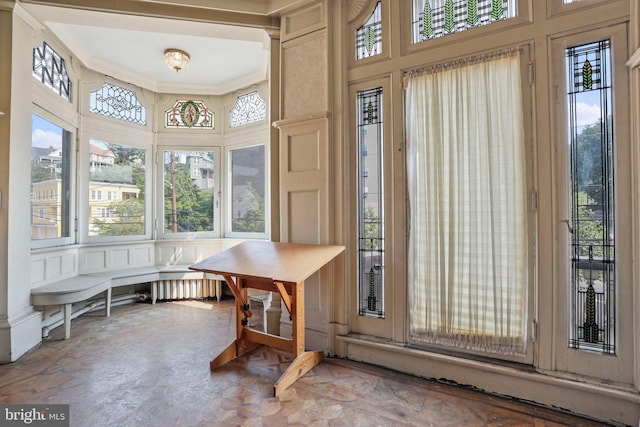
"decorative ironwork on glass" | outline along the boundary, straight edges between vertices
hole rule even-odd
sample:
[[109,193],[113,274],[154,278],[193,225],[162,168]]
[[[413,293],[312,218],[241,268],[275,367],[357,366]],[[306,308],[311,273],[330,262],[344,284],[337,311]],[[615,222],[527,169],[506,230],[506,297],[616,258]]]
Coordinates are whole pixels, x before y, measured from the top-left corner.
[[382,88],[378,88],[357,93],[357,126],[358,162],[357,166],[358,180],[358,251],[359,315],[384,318],[384,222],[383,157]]
[[573,47],[566,50],[568,87],[571,196],[571,310],[569,347],[615,354],[616,313],[615,302],[615,218],[613,152],[614,148],[612,108],[612,85],[610,73],[611,61],[610,40]]
[[236,127],[248,124],[262,120],[266,118],[266,102],[259,95],[257,91],[255,91],[238,97],[229,115],[230,121],[230,127]]
[[364,24],[356,32],[356,59],[362,59],[377,55],[382,52],[382,29],[381,6],[381,2],[378,2],[373,12]]
[[70,102],[71,88],[71,82],[65,67],[64,59],[45,42],[41,46],[33,49],[33,64],[32,73],[33,77],[37,79],[56,93]]
[[418,43],[423,41],[466,30],[471,28],[488,24],[516,16],[516,0],[413,0],[413,43]]
[[95,91],[90,92],[90,111],[97,114],[103,115],[108,117],[141,125],[146,125],[146,109],[139,101],[136,95],[133,91],[105,82],[103,86]]
[[165,112],[166,116],[166,120],[165,127],[170,128],[181,128],[206,129],[214,129],[214,115],[204,103],[203,101],[183,100],[178,100],[172,107]]

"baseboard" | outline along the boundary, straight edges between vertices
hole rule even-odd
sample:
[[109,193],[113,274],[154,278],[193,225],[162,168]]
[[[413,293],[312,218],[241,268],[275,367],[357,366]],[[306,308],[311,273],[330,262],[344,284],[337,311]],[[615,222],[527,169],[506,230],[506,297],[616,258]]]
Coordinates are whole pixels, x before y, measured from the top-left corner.
[[472,387],[485,392],[533,403],[617,425],[637,425],[640,418],[640,392],[634,389],[610,385],[603,382],[575,381],[530,369],[520,369],[513,367],[409,348],[398,344],[364,339],[361,337],[339,336],[335,339],[347,351],[340,356],[353,360],[364,362],[429,379],[441,380]]

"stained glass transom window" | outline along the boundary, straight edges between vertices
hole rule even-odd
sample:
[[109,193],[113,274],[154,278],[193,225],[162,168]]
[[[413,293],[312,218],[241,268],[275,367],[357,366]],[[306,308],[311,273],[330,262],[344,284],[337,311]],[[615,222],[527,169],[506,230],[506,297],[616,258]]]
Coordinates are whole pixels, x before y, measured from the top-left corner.
[[609,40],[568,48],[566,53],[569,123],[571,218],[571,310],[569,347],[615,354],[616,313],[615,300],[616,285],[615,238],[614,167],[613,155],[614,145],[612,105],[611,49]]
[[207,107],[203,101],[183,100],[178,100],[172,107],[165,112],[166,118],[165,126],[168,128],[181,128],[204,129],[214,129],[214,113]]
[[381,54],[382,50],[382,29],[381,6],[381,2],[378,2],[374,10],[363,26],[357,29],[356,34],[356,59],[362,59]]
[[514,17],[516,13],[515,0],[413,0],[413,44],[428,40]]
[[146,109],[139,101],[133,91],[109,83],[105,83],[101,88],[90,93],[90,112],[100,114],[112,118],[142,125],[146,125]]
[[71,82],[65,67],[64,59],[59,56],[45,41],[41,46],[33,49],[33,64],[32,73],[33,77],[37,79],[56,93],[70,102],[71,88]]
[[357,93],[357,136],[358,152],[357,156],[358,190],[358,281],[359,285],[358,308],[360,315],[384,318],[384,226],[383,155],[382,88],[378,88]]
[[233,107],[230,112],[230,127],[236,127],[259,121],[266,118],[266,102],[259,95],[257,91],[255,91],[238,97]]

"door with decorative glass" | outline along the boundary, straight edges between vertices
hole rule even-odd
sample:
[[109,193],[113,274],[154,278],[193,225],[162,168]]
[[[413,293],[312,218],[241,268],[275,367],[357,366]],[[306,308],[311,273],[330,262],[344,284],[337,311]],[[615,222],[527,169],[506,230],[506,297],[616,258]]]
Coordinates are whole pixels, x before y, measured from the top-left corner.
[[630,217],[631,206],[629,133],[628,128],[628,86],[624,62],[626,53],[626,27],[620,26],[555,40],[553,44],[556,132],[558,179],[558,262],[556,291],[557,369],[627,383],[633,381],[632,312]]
[[386,115],[389,110],[389,81],[385,79],[371,83],[354,86],[352,90],[352,113],[355,137],[350,150],[351,177],[355,194],[350,207],[355,211],[353,226],[354,232],[353,244],[355,248],[352,252],[355,278],[352,282],[358,284],[352,288],[352,299],[355,303],[351,310],[351,324],[353,332],[368,334],[391,339],[393,320],[388,312],[391,307],[393,288],[389,285],[392,269],[387,249],[389,232],[390,181],[391,157],[388,132],[384,125]]

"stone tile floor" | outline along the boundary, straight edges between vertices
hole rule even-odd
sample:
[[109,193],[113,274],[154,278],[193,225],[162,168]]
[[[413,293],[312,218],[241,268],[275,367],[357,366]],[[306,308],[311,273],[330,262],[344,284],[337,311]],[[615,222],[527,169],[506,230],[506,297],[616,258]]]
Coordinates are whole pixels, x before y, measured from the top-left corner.
[[114,307],[110,319],[97,312],[83,315],[72,322],[72,338],[64,341],[62,328],[55,329],[44,343],[14,363],[0,366],[0,403],[70,404],[70,426],[159,426],[413,426],[597,426],[601,424],[542,408],[492,396],[463,388],[442,384],[359,363],[333,358],[326,359],[276,398],[272,396],[273,386],[291,359],[287,354],[263,347],[212,372],[208,362],[229,343],[234,335],[233,300],[218,302],[185,301],[161,303],[154,306],[142,303]]

